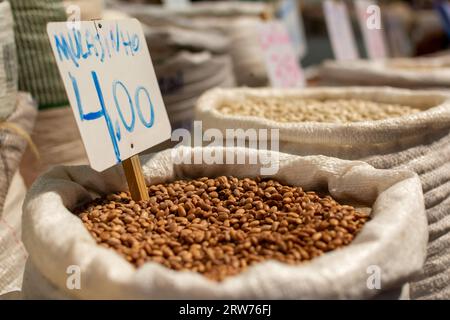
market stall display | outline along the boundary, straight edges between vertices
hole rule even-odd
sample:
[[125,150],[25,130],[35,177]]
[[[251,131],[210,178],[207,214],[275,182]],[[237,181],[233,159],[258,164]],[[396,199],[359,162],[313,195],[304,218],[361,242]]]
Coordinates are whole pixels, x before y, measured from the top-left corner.
[[19,172],[16,172],[12,178],[6,198],[2,210],[0,228],[0,265],[1,269],[0,276],[0,300],[7,295],[20,293],[22,286],[22,279],[26,261],[28,254],[25,249],[21,240],[21,210],[27,190],[23,180]]
[[[188,294],[193,298],[368,298],[377,293],[366,286],[367,266],[376,265],[384,270],[383,287],[389,287],[406,281],[421,268],[425,255],[427,232],[420,183],[416,175],[408,171],[378,170],[362,162],[352,162],[324,157],[302,157],[272,152],[279,160],[279,171],[273,178],[293,186],[300,186],[305,190],[315,190],[328,193],[341,203],[352,202],[370,210],[370,219],[352,243],[346,247],[315,258],[308,263],[294,266],[274,261],[265,262],[249,267],[247,271],[219,283],[209,281],[202,276],[189,271],[172,271],[157,263],[147,263],[137,269],[113,250],[99,246],[83,224],[82,219],[71,212],[84,203],[91,201],[95,197],[125,190],[126,184],[122,171],[114,168],[100,174],[86,167],[59,167],[42,176],[31,189],[24,206],[24,242],[30,254],[24,278],[24,293],[26,297],[67,298],[182,298]],[[151,190],[151,185],[175,181],[181,178],[191,178],[221,176],[231,176],[246,178],[259,176],[262,165],[214,165],[174,164],[173,154],[194,156],[198,153],[218,151],[220,149],[187,148],[182,147],[174,151],[168,150],[143,160],[143,170]],[[83,276],[80,290],[69,290],[66,286],[66,268],[71,265],[78,265]],[[247,159],[264,151],[239,149],[228,150],[238,156],[243,156]],[[331,279],[326,276],[338,269],[340,275]],[[122,245],[133,247],[133,242],[123,239]],[[183,213],[177,209],[174,215],[182,218]],[[139,218],[131,215],[125,215],[123,219]],[[201,213],[195,213],[194,220],[201,217]],[[134,206],[146,204],[128,202]],[[213,242],[203,244],[213,247]],[[219,216],[216,211],[211,217]]]

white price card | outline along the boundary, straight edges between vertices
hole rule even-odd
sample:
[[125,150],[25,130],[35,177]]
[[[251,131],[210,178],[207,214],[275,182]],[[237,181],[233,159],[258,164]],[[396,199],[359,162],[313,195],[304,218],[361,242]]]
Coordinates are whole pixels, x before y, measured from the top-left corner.
[[60,73],[92,168],[98,171],[102,171],[171,137],[171,129],[141,25],[135,18],[115,21],[99,20],[70,25],[65,22],[47,24],[47,31]]
[[166,8],[173,9],[177,9],[189,7],[191,5],[190,0],[163,0],[163,3]]
[[307,51],[307,44],[304,29],[303,20],[300,14],[300,11],[297,0],[282,0],[279,7],[278,14],[280,18],[285,25],[291,38],[292,44],[296,53],[300,58],[304,57]]
[[291,42],[290,37],[283,23],[276,21],[270,21],[262,24],[259,31],[259,38],[266,65],[266,67],[272,87],[283,88],[303,87],[305,83],[304,75],[299,63],[298,59]]
[[323,6],[327,28],[333,51],[336,60],[354,60],[359,58],[359,54],[357,48],[355,38],[348,13],[348,11],[345,3],[341,1],[331,0],[327,0],[323,2]]
[[376,1],[368,0],[355,0],[355,7],[359,23],[363,36],[367,54],[370,59],[382,59],[388,57],[386,46],[380,7],[377,5]]

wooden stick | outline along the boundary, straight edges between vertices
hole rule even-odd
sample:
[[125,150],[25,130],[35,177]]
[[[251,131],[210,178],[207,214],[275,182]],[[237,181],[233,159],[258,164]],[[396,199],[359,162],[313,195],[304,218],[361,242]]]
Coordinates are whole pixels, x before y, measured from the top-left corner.
[[140,161],[138,155],[135,155],[130,158],[122,162],[122,164],[128,184],[132,199],[136,201],[144,200],[145,201],[149,200],[149,196],[144,177],[142,171]]

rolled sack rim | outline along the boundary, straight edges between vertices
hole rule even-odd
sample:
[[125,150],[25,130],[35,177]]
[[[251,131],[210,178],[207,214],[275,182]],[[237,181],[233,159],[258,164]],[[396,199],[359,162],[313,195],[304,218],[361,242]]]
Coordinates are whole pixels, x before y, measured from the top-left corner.
[[[446,129],[450,129],[450,95],[438,91],[412,90],[387,87],[348,87],[344,88],[332,87],[297,89],[247,88],[229,89],[222,88],[213,89],[203,94],[196,103],[196,119],[202,121],[203,129],[216,128],[224,132],[228,129],[279,129],[280,142],[288,142],[312,144],[357,145],[390,143],[390,142],[416,136],[424,136]],[[225,101],[235,101],[246,97],[313,98],[327,99],[337,98],[344,99],[357,98],[381,102],[402,104],[420,108],[426,110],[413,114],[380,120],[355,122],[341,124],[335,123],[305,122],[279,122],[265,118],[253,116],[225,115],[218,111],[217,107]],[[424,104],[432,106],[424,108]]]

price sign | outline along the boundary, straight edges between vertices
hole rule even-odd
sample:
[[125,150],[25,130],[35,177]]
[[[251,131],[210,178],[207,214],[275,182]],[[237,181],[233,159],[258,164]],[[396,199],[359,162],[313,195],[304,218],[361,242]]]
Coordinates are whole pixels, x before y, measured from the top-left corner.
[[300,67],[298,59],[291,42],[290,37],[283,23],[276,21],[270,21],[262,24],[259,31],[259,38],[265,61],[270,81],[273,87],[283,88],[298,87],[303,87],[305,83],[304,75]]
[[346,6],[344,2],[332,0],[323,1],[323,7],[325,15],[327,28],[331,43],[335,58],[338,60],[354,60],[359,58],[359,54],[357,49],[354,35]]
[[281,20],[284,24],[291,38],[291,41],[295,51],[299,58],[304,57],[307,51],[307,46],[303,23],[302,17],[301,17],[297,0],[282,0],[278,11],[278,15]]
[[367,0],[355,0],[355,5],[356,11],[363,36],[367,54],[370,59],[382,59],[388,57],[382,25],[381,9],[380,8],[375,1]]
[[[112,21],[101,20],[69,25],[64,22],[47,24],[47,31],[60,73],[92,168],[98,171],[102,171],[170,138],[171,128],[140,23],[135,19]],[[136,174],[140,173],[136,156],[132,162],[127,160]],[[131,189],[130,182],[137,183],[127,180]]]

